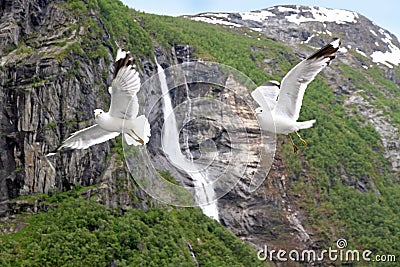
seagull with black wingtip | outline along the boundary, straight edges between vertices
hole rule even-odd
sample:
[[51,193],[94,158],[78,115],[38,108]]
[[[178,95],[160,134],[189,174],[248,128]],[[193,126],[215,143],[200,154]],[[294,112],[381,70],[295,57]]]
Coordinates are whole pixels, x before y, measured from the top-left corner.
[[[109,111],[105,112],[100,109],[94,109],[94,115],[96,124],[78,131],[74,133],[62,143],[58,150],[63,148],[80,149],[85,149],[93,145],[101,143],[113,138],[117,137],[120,133],[124,133],[123,137],[128,145],[144,145],[149,141],[150,133],[150,125],[145,115],[138,116],[139,106],[138,100],[136,95],[140,89],[141,85],[139,75],[134,64],[133,58],[129,52],[118,49],[115,64],[114,76],[111,86],[107,89],[111,96],[111,103]],[[50,153],[46,156],[54,155],[56,153]]]
[[301,141],[303,146],[307,146],[307,142],[301,137],[298,131],[302,129],[306,129],[312,127],[316,120],[312,120],[297,122],[300,112],[305,91],[309,83],[314,80],[315,76],[335,58],[335,54],[338,50],[341,43],[338,38],[329,44],[323,47],[307,58],[299,63],[286,74],[281,83],[275,81],[271,81],[255,89],[251,94],[254,99],[260,106],[255,110],[260,127],[262,130],[273,133],[289,135],[295,153],[300,149],[294,142],[290,134],[295,133]]

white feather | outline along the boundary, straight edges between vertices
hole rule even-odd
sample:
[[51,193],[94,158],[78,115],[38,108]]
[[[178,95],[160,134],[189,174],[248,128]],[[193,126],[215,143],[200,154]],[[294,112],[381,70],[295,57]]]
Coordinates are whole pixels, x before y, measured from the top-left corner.
[[101,143],[113,138],[114,138],[120,134],[119,132],[112,132],[102,129],[99,125],[95,124],[95,125],[85,128],[74,133],[68,138],[65,140],[59,149],[66,147],[74,149],[85,149],[93,145]]
[[[260,126],[265,130],[274,133],[285,134],[296,131],[300,129],[310,128],[315,122],[315,120],[301,122],[297,122],[300,112],[305,91],[308,85],[322,69],[328,65],[330,61],[334,58],[334,53],[338,50],[341,40],[337,39],[319,50],[309,57],[298,64],[287,73],[283,79],[279,90],[269,90],[267,95],[262,93],[267,91],[261,87],[257,88],[251,95],[263,109],[257,109]],[[275,92],[279,92],[277,102],[276,100]]]
[[[128,133],[134,131],[134,133],[131,138],[124,135],[125,140],[130,144],[139,145],[145,144],[149,141],[150,133],[150,126],[147,119],[144,115],[137,117],[139,106],[138,100],[136,95],[139,90],[141,85],[139,75],[134,66],[129,52],[118,49],[116,60],[116,74],[108,91],[111,96],[111,103],[109,112],[105,112],[100,109],[95,109],[95,119],[97,124],[76,132],[64,141],[59,150],[65,147],[76,149],[85,149],[93,145],[101,143],[116,137],[122,132]],[[51,152],[48,156],[52,156]]]
[[256,88],[251,94],[251,95],[258,104],[265,109],[271,111],[274,109],[277,102],[277,98],[279,94],[279,83],[274,83],[277,81],[270,81],[267,85],[263,85],[259,87]]

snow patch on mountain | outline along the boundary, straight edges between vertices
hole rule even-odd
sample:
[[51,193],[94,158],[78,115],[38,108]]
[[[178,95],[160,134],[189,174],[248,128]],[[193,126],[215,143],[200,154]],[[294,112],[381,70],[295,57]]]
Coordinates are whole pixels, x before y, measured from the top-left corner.
[[[374,51],[371,55],[372,61],[376,63],[380,63],[390,68],[393,68],[393,65],[397,65],[396,66],[400,64],[400,48],[393,44],[392,40],[393,40],[389,33],[382,29],[379,29],[379,33],[384,36],[381,40],[383,43],[387,44],[388,49],[384,52],[380,51]],[[379,46],[378,42],[374,43],[378,46]]]
[[243,12],[238,14],[241,16],[242,20],[249,20],[258,22],[262,22],[261,23],[268,19],[268,17],[271,17],[276,16],[275,14],[267,10],[262,10],[260,11]]
[[347,53],[348,51],[349,50],[345,47],[341,46],[338,51],[342,53]]
[[215,17],[198,16],[200,17],[195,17],[191,18],[192,20],[205,22],[211,24],[217,24],[234,27],[242,27],[242,25],[235,23],[224,20],[219,19]]
[[358,48],[356,48],[356,52],[365,57],[368,57],[365,53]]
[[372,30],[369,31],[373,34],[373,35],[377,37],[378,36],[376,32]]
[[385,52],[380,51],[376,51],[371,54],[372,60],[373,62],[378,63],[385,65],[390,68],[393,68],[393,65],[397,65],[396,66],[400,64],[400,49],[396,46],[392,46],[388,45],[389,50]]
[[229,13],[204,13],[200,14],[200,16],[207,17],[213,17],[224,18],[229,20]]
[[334,22],[338,24],[352,23],[356,23],[358,18],[358,14],[357,13],[345,10],[334,9],[330,9],[322,7],[302,7],[296,6],[297,9],[292,8],[278,7],[278,10],[282,12],[290,10],[290,15],[286,16],[286,19],[291,22],[298,24],[306,22]]

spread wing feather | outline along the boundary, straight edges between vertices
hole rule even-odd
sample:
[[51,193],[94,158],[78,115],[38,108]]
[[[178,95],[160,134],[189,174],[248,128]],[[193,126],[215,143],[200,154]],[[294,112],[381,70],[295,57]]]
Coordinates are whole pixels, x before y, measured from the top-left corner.
[[95,125],[85,128],[74,133],[68,138],[66,139],[60,147],[59,150],[64,147],[75,149],[85,149],[93,145],[97,144],[102,143],[110,139],[114,138],[120,134],[119,132],[110,132],[103,129],[96,124]]
[[267,109],[271,111],[273,110],[277,102],[277,98],[279,93],[279,83],[275,81],[271,81],[269,82],[256,88],[251,94],[253,98],[263,109]]
[[140,89],[140,78],[138,73],[135,67],[133,59],[130,53],[123,51],[119,48],[117,55],[115,65],[114,78],[111,86],[109,89],[111,96],[111,103],[109,112],[112,117],[129,119],[137,117],[138,111],[138,106],[136,96],[137,93]]
[[274,113],[283,117],[288,117],[296,122],[299,117],[299,115],[302,104],[303,96],[308,85],[323,68],[329,65],[330,61],[335,58],[334,54],[339,48],[341,40],[337,39],[319,50],[306,59],[301,62],[291,69],[283,79],[281,85],[281,87]]

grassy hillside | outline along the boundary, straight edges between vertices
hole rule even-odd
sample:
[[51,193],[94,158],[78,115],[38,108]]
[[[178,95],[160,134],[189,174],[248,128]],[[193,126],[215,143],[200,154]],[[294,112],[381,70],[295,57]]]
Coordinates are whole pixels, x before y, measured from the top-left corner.
[[201,209],[167,209],[163,207],[153,208],[146,212],[142,210],[131,210],[122,214],[119,210],[107,210],[104,206],[92,201],[78,198],[64,196],[62,201],[48,211],[31,216],[24,220],[25,228],[14,234],[0,235],[0,266],[111,266],[167,266],[196,266],[196,262],[201,266],[266,266],[258,261],[255,251],[247,244],[245,244],[223,228],[220,224],[202,214]]

